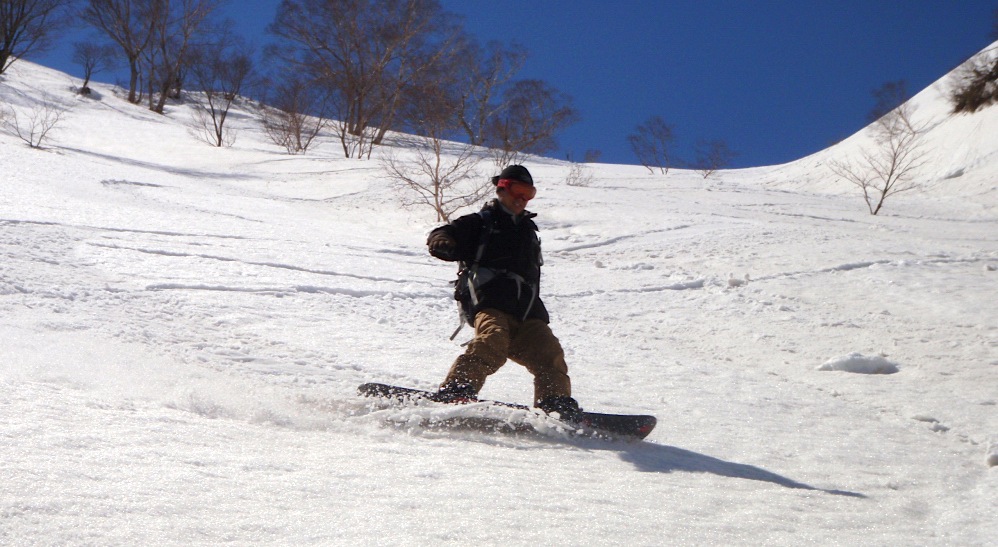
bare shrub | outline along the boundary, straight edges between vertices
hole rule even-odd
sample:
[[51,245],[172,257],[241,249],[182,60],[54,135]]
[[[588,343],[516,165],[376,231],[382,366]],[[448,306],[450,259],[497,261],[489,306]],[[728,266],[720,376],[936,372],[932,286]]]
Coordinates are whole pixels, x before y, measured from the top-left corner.
[[285,83],[278,85],[274,91],[273,103],[276,109],[265,108],[262,121],[267,136],[276,144],[285,148],[288,154],[293,155],[306,153],[322,130],[329,122],[324,115],[328,103],[325,95],[320,89],[298,79],[293,79]]
[[301,112],[275,109],[268,109],[264,112],[262,121],[265,132],[274,144],[284,147],[288,154],[292,155],[303,154],[307,152],[320,132],[327,122],[324,118],[309,116]]
[[194,105],[191,116],[191,123],[188,129],[190,134],[195,138],[207,144],[217,147],[230,147],[235,143],[236,135],[234,131],[228,130],[223,130],[224,114],[219,114],[217,110],[213,110],[211,103],[205,104],[198,104]]
[[581,187],[587,187],[592,185],[594,181],[594,177],[589,167],[583,163],[572,163],[570,167],[568,175],[566,176],[565,183],[570,186]]
[[19,114],[17,110],[9,108],[4,115],[0,115],[0,126],[9,133],[19,138],[33,148],[38,149],[42,148],[42,144],[63,118],[68,109],[55,106],[50,103],[30,108],[26,113]]
[[955,71],[953,84],[950,90],[950,101],[953,113],[972,113],[998,102],[998,51],[992,49],[976,55],[964,63]]
[[718,170],[728,167],[737,155],[737,153],[730,149],[726,142],[722,140],[704,140],[697,143],[695,152],[696,158],[693,166],[696,171],[701,174],[704,179],[708,178]]
[[635,133],[628,136],[628,141],[639,162],[653,174],[657,168],[662,174],[667,174],[670,166],[669,148],[674,138],[672,126],[668,125],[661,117],[655,116],[650,118],[643,124],[637,126]]
[[599,163],[602,157],[602,151],[595,149],[588,149],[584,154],[583,163]]

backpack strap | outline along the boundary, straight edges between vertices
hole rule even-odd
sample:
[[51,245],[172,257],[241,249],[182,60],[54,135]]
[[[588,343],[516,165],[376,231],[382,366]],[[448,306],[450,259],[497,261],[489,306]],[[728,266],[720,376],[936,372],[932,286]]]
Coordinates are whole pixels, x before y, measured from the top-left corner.
[[[471,264],[461,261],[457,278],[455,284],[459,285],[464,284],[470,296],[473,309],[477,307],[479,302],[477,291],[479,265],[489,241],[490,236],[494,230],[495,220],[493,211],[487,208],[476,212],[482,220],[482,224],[479,234],[479,241],[474,259]],[[450,337],[451,341],[455,338],[466,323],[472,324],[472,320],[465,315],[461,302],[458,303],[460,318],[460,324]]]
[[477,306],[479,302],[477,293],[478,279],[478,269],[485,250],[494,227],[494,221],[493,212],[489,209],[483,209],[477,213],[482,219],[483,223],[479,235],[479,242],[474,260],[468,269],[469,274],[466,280],[473,305]]

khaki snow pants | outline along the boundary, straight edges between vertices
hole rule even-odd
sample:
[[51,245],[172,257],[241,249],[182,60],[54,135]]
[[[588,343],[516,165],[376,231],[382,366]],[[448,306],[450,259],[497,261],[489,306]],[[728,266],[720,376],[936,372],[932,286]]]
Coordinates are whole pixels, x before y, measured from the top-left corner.
[[450,384],[467,384],[480,391],[488,377],[498,371],[505,363],[507,358],[525,367],[534,377],[534,391],[535,405],[545,398],[552,396],[571,396],[571,384],[562,347],[546,322],[534,318],[521,322],[511,315],[494,309],[484,309],[475,316],[475,336],[462,355],[457,358],[450,369],[442,386]]

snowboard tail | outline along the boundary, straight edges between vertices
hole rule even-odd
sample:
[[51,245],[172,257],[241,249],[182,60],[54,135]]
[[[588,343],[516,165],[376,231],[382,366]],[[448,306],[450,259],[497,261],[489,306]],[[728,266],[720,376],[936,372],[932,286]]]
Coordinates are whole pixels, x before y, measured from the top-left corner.
[[[648,436],[656,426],[657,420],[653,415],[612,414],[582,411],[576,420],[557,419],[559,422],[572,429],[576,435],[596,437],[603,436],[642,439]],[[417,405],[423,402],[430,403],[435,392],[380,383],[366,383],[358,386],[358,393],[364,396],[388,400],[401,405]],[[513,423],[507,420],[489,418],[467,417],[453,420],[455,424],[462,427],[503,431],[521,431],[535,429],[528,423]],[[480,400],[476,403],[502,408],[540,413],[540,411],[525,405],[496,401]]]

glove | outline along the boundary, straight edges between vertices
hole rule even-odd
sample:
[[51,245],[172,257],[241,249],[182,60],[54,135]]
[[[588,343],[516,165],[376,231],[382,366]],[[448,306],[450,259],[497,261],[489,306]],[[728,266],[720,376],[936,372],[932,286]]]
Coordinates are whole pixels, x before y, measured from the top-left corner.
[[437,232],[430,235],[427,242],[430,254],[435,257],[444,260],[451,261],[456,260],[455,253],[457,244],[453,237],[444,232]]

